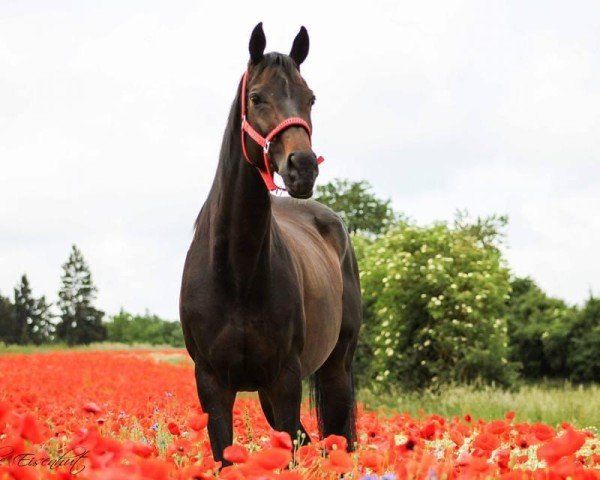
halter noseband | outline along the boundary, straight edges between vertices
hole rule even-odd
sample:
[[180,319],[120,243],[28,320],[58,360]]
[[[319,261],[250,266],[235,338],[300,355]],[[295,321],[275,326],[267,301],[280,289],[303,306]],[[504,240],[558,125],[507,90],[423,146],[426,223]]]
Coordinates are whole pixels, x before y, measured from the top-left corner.
[[[310,141],[311,135],[311,129],[307,122],[299,117],[289,117],[281,122],[264,137],[250,125],[246,118],[246,89],[248,74],[248,70],[243,75],[241,90],[241,142],[244,159],[251,165],[257,168],[268,190],[285,190],[285,188],[276,185],[270,167],[269,150],[271,142],[278,134],[292,126],[299,126],[305,129],[308,134]],[[245,134],[248,134],[256,143],[262,147],[263,151],[264,169],[258,168],[250,159],[246,149]],[[321,155],[317,159],[317,164],[320,164],[325,160]]]

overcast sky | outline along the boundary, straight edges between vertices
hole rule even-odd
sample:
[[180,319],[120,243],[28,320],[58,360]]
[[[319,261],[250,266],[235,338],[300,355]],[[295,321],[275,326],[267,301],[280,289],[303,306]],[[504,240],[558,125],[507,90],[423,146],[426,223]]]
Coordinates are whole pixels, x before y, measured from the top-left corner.
[[421,223],[452,218],[456,209],[468,209],[473,215],[509,214],[507,259],[516,275],[530,275],[549,293],[580,304],[592,291],[600,295],[600,3],[596,1],[369,1],[354,9],[349,2],[244,2],[237,7],[225,2],[178,1],[0,1],[0,292],[8,296],[22,273],[27,273],[35,293],[56,301],[62,265],[73,242],[83,250],[99,290],[98,306],[112,315],[122,307],[134,312],[149,311],[176,319],[181,272],[194,221],[212,182],[226,117],[247,60],[247,43],[253,26],[263,20],[268,50],[287,52],[301,24],[308,28],[312,49],[301,71],[318,97],[313,113],[315,149],[327,159],[318,181],[322,183],[337,177],[368,180],[380,196],[391,198],[395,207]]

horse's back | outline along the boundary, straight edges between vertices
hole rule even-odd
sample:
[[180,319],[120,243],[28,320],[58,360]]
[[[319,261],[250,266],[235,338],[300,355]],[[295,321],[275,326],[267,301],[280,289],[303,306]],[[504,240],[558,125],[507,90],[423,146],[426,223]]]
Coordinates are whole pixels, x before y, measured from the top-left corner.
[[301,359],[303,375],[309,375],[319,368],[328,357],[338,341],[342,322],[344,277],[344,258],[348,251],[349,245],[348,235],[339,216],[326,206],[314,201],[299,201],[294,199],[273,197],[273,215],[283,239],[293,258],[300,275],[304,297],[305,339]]

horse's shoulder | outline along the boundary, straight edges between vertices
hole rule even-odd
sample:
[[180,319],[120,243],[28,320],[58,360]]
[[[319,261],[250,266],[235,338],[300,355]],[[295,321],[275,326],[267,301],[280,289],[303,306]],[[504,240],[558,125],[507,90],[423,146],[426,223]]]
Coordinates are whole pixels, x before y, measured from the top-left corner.
[[347,234],[345,226],[340,216],[330,208],[316,201],[310,201],[310,205],[314,215],[313,220],[318,229],[323,233],[336,233],[345,237]]
[[274,197],[274,212],[278,218],[286,218],[292,221],[297,227],[302,224],[306,228],[314,229],[322,238],[336,246],[336,250],[338,250],[340,255],[346,250],[349,242],[348,233],[342,220],[338,214],[328,207],[314,200],[307,200],[299,201],[294,199],[283,197]]
[[299,201],[295,199],[284,197],[276,197],[272,200],[276,216],[281,216],[298,219],[305,223],[314,225],[321,231],[333,231],[339,233],[345,233],[345,227],[342,220],[338,214],[328,207],[314,200],[307,200]]

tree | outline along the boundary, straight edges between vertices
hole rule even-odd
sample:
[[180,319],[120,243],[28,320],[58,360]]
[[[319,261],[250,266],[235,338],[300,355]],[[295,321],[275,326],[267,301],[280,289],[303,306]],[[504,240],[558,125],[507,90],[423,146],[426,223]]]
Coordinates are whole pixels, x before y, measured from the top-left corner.
[[22,344],[40,344],[49,340],[53,330],[52,315],[50,311],[50,304],[47,303],[45,297],[36,298],[32,295],[32,291],[27,276],[23,275],[19,284],[14,290],[14,304],[15,324],[16,334],[14,339],[15,343]]
[[[359,244],[361,278],[366,314],[357,360],[358,367],[368,365],[361,377],[363,382],[379,385],[400,385],[409,389],[438,386],[447,383],[480,380],[508,385],[515,379],[515,367],[508,358],[505,303],[509,293],[509,274],[498,246],[503,222],[490,218],[469,223],[461,216],[453,228],[442,222],[423,227],[404,221],[375,240]],[[487,225],[485,236],[478,226]]]
[[317,188],[315,199],[329,207],[340,215],[350,233],[361,232],[376,235],[386,230],[395,221],[396,216],[390,204],[390,200],[380,200],[371,192],[372,186],[367,181],[352,182],[348,180],[337,179]]
[[584,307],[579,313],[574,323],[571,333],[571,341],[569,346],[568,365],[572,379],[578,381],[590,381],[599,382],[600,380],[600,298],[590,296]]
[[57,327],[57,337],[66,342],[70,345],[79,344],[87,344],[92,342],[101,341],[106,338],[106,330],[102,323],[104,313],[93,306],[97,290],[93,283],[90,270],[79,249],[73,244],[69,259],[63,266],[62,285],[59,292],[59,300],[58,305],[61,311],[60,322]]
[[36,318],[33,330],[33,342],[38,345],[44,343],[54,340],[55,326],[53,320],[54,316],[51,310],[52,304],[47,302],[44,295],[36,300]]
[[32,295],[31,289],[26,275],[23,275],[19,284],[15,287],[14,292],[15,315],[17,331],[17,343],[22,345],[32,343],[32,331],[35,306],[35,300]]
[[507,304],[507,312],[509,331],[510,358],[521,364],[521,373],[527,378],[555,377],[565,378],[569,376],[569,370],[567,364],[568,351],[571,332],[577,313],[575,308],[567,306],[563,300],[550,297],[539,288],[531,278],[514,278],[511,282],[511,294]]
[[0,341],[1,341],[7,344],[17,343],[18,336],[17,333],[18,330],[16,322],[15,307],[9,298],[0,295]]

